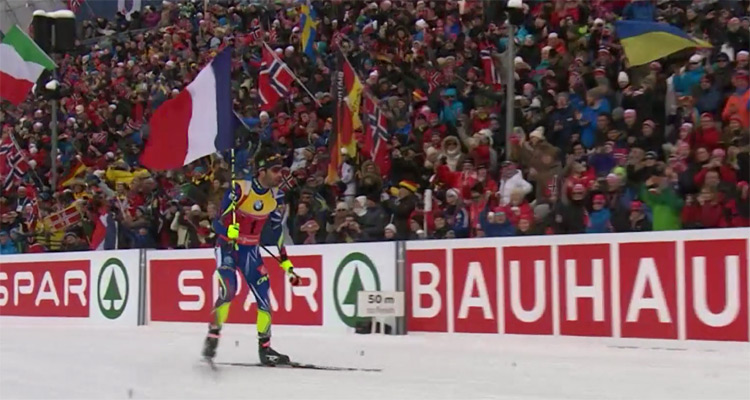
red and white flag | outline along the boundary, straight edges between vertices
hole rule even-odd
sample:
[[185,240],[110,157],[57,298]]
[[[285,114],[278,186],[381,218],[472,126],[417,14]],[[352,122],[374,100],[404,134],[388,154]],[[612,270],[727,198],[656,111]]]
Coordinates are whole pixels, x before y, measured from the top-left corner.
[[364,109],[366,120],[365,142],[363,148],[366,154],[369,154],[371,159],[379,167],[381,174],[385,175],[389,173],[390,167],[390,158],[388,155],[388,141],[390,137],[387,118],[382,109],[378,106],[375,98],[371,94],[367,93],[363,95]]
[[442,74],[438,71],[429,71],[427,77],[428,89],[428,93],[432,93],[435,90],[441,86]]
[[261,70],[259,76],[259,92],[262,104],[260,108],[267,111],[273,109],[280,100],[288,96],[292,90],[292,85],[296,78],[291,70],[268,45],[264,43],[262,53]]
[[67,5],[68,9],[74,13],[78,13],[77,12],[85,0],[67,0]]
[[47,224],[52,231],[59,231],[64,230],[68,227],[76,224],[81,221],[82,217],[80,211],[77,206],[74,204],[64,209],[45,218]]
[[501,89],[500,75],[495,67],[494,59],[492,57],[490,50],[482,50],[480,53],[481,60],[484,73],[484,83],[492,87],[497,90]]

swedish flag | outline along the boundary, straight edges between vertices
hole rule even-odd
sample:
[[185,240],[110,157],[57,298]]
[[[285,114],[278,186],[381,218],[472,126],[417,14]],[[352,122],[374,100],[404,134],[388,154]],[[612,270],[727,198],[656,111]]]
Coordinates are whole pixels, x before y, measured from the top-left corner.
[[316,36],[316,28],[317,24],[315,20],[316,16],[314,9],[308,4],[301,5],[301,18],[300,22],[302,29],[301,39],[300,41],[302,50],[310,59],[315,60],[316,56],[315,55],[314,43]]
[[616,21],[616,31],[631,66],[642,65],[688,48],[711,48],[710,43],[691,36],[674,26],[664,23],[641,21]]

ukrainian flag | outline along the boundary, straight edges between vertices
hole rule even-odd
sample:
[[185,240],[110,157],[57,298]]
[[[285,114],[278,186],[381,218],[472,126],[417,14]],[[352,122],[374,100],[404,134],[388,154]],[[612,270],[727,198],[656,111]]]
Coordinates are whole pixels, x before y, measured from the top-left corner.
[[301,41],[300,40],[302,50],[310,59],[315,60],[316,56],[315,55],[314,43],[316,36],[316,28],[317,24],[315,21],[316,15],[314,9],[309,6],[309,4],[305,4],[301,6],[301,18],[300,23],[302,28]]
[[627,21],[615,21],[616,32],[631,66],[643,65],[688,48],[708,48],[713,47],[707,42],[693,37],[676,27],[665,23],[642,21]]

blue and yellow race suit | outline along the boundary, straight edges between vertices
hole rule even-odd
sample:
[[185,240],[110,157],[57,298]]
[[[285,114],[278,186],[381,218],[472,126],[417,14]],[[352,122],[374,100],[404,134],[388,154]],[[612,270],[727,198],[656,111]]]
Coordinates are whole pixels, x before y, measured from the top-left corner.
[[[256,300],[258,313],[256,322],[259,339],[270,339],[271,311],[269,299],[269,285],[268,276],[259,251],[261,234],[266,221],[270,219],[276,243],[283,252],[282,207],[284,198],[283,192],[275,188],[264,188],[255,178],[252,181],[237,181],[233,192],[229,188],[223,199],[221,209],[222,215],[213,222],[214,229],[218,236],[216,251],[217,263],[217,274],[220,281],[219,294],[215,306],[215,325],[220,328],[227,319],[230,303],[235,295],[237,287],[237,281],[235,270],[239,269]],[[239,233],[236,239],[229,239],[228,229],[233,223],[234,218],[239,226]],[[290,263],[282,263],[285,272],[289,272]]]

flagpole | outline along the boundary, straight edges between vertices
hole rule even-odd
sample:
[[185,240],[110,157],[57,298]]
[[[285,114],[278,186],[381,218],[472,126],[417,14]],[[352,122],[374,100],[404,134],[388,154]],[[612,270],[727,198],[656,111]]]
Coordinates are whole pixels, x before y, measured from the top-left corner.
[[509,37],[508,43],[506,51],[507,74],[506,91],[506,122],[505,145],[505,160],[511,160],[511,135],[513,134],[514,122],[514,109],[515,95],[514,91],[515,87],[514,48],[514,27],[509,18],[506,23],[508,27]]
[[[54,88],[55,92],[51,100],[51,113],[52,111],[51,128],[52,133],[51,144],[52,149],[50,154],[51,160],[51,178],[50,182],[53,193],[56,189],[57,179],[58,178],[57,163],[58,141],[58,102],[56,93],[58,88]],[[53,70],[53,75],[56,81],[57,75],[57,69]]]

